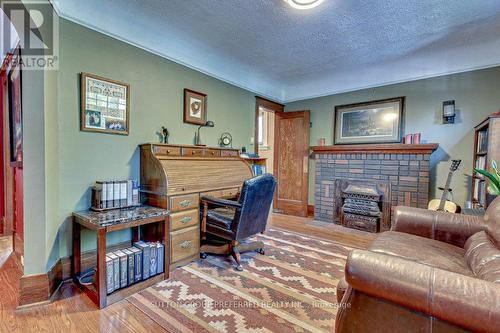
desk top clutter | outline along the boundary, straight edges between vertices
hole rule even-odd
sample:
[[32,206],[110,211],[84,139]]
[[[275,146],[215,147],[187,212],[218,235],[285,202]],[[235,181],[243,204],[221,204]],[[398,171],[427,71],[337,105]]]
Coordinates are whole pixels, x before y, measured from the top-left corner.
[[99,212],[90,210],[75,212],[72,214],[78,218],[94,225],[98,228],[144,219],[161,216],[166,216],[169,214],[168,210],[149,206],[141,206],[137,207],[112,210],[103,212]]

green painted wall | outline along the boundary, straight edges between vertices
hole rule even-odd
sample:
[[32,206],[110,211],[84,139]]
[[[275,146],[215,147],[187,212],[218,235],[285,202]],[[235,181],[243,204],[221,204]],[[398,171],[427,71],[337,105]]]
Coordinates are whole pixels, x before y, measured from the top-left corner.
[[[159,142],[158,132],[163,124],[170,130],[170,143],[192,144],[196,126],[182,123],[183,88],[190,88],[208,94],[208,119],[215,121],[215,128],[202,129],[202,138],[205,144],[215,146],[222,131],[232,133],[235,147],[245,146],[251,148],[250,139],[253,135],[255,99],[254,94],[142,50],[60,18],[60,68],[58,78],[58,115],[54,130],[58,130],[58,190],[50,195],[58,195],[57,217],[47,222],[48,240],[54,240],[46,246],[51,250],[47,266],[51,266],[56,258],[69,255],[71,247],[70,216],[73,211],[88,208],[90,199],[89,187],[97,180],[139,178],[139,162],[138,145],[147,142]],[[129,83],[131,87],[130,135],[126,136],[81,132],[79,121],[79,72],[91,73]],[[84,250],[96,246],[92,234],[84,234]],[[111,242],[123,240],[128,234],[112,234]]]
[[[436,186],[444,186],[449,168],[448,159],[462,159],[462,166],[453,178],[452,185],[455,195],[455,200],[462,205],[465,200],[469,200],[470,192],[470,177],[472,169],[473,127],[488,115],[500,109],[500,67],[492,68],[432,78],[333,95],[290,103],[286,105],[286,111],[301,110],[307,109],[311,110],[311,120],[312,124],[310,140],[311,145],[317,145],[320,137],[326,138],[327,145],[333,143],[333,112],[335,105],[340,105],[367,101],[402,96],[406,96],[405,133],[412,133],[421,132],[423,140],[427,142],[436,142],[440,144],[440,148],[433,156],[431,163],[431,198],[442,193],[436,191]],[[458,111],[458,116],[455,125],[445,125],[441,124],[442,110],[442,102],[446,100],[455,100]],[[314,203],[314,161],[310,160],[309,203]]]

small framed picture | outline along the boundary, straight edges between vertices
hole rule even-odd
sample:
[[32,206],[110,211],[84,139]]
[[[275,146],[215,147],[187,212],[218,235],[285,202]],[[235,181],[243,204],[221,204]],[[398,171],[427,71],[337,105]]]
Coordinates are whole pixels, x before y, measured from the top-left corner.
[[404,122],[404,97],[399,97],[388,99],[354,104],[335,106],[334,127],[334,144],[357,144],[380,143],[396,143],[401,142],[404,130],[403,126]]
[[204,125],[206,123],[207,115],[207,95],[205,94],[188,89],[184,89],[184,123],[188,123],[200,125]]
[[129,134],[130,93],[130,86],[129,84],[85,73],[81,73],[81,99],[80,126],[82,131],[99,132],[104,133],[125,135]]

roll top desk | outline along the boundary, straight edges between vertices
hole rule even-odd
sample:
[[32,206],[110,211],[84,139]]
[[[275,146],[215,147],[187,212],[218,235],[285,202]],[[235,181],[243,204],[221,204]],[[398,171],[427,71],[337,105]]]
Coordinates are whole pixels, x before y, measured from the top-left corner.
[[171,212],[170,219],[170,255],[171,269],[184,264],[199,257],[200,247],[200,217],[199,208],[201,195],[208,195],[216,197],[236,197],[240,191],[243,182],[253,176],[250,165],[239,157],[238,149],[193,146],[188,145],[150,144],[144,144],[140,146],[141,182],[141,195],[144,201],[149,205],[167,209]]

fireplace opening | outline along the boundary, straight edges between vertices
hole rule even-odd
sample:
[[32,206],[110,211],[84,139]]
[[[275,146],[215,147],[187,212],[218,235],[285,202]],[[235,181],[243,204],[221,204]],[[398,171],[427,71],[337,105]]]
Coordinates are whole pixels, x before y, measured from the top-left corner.
[[390,186],[387,182],[366,181],[347,179],[336,179],[337,197],[335,223],[339,224],[346,227],[375,233],[386,230],[390,227],[390,201]]

